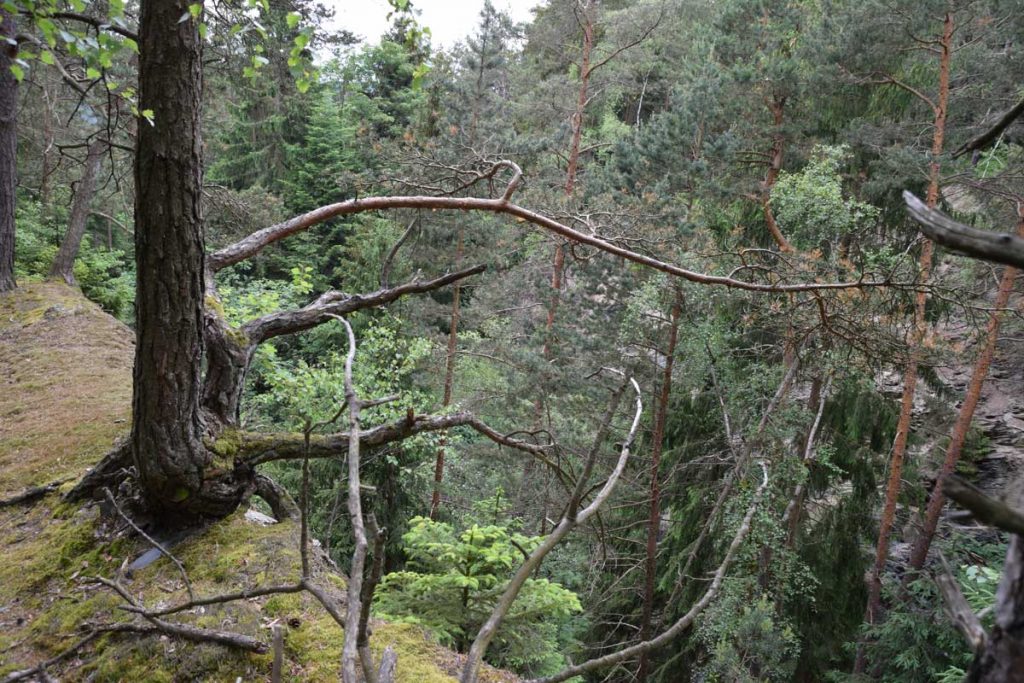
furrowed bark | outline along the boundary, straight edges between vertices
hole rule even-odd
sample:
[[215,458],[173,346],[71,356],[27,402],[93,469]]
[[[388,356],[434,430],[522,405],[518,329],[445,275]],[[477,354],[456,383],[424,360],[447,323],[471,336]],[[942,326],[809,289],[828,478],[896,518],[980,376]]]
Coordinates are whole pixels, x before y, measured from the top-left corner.
[[69,285],[76,285],[73,271],[75,263],[86,228],[89,214],[89,206],[94,194],[103,154],[107,145],[101,140],[96,140],[89,144],[81,178],[76,188],[69,219],[67,232],[49,271],[49,278],[61,278]]
[[18,53],[16,41],[12,46],[7,41],[14,41],[17,32],[15,16],[7,11],[0,8],[0,292],[13,290],[16,286],[14,274],[15,226],[15,210],[18,83],[10,68]]
[[[929,500],[923,529],[913,547],[909,564],[912,570],[920,570],[924,565],[933,538],[937,528],[940,514],[944,505],[943,482],[946,476],[952,474],[958,462],[995,352],[1005,308],[1008,303],[1018,271],[1011,266],[1004,269],[988,324],[983,348],[979,354],[960,410],[952,431],[947,453]],[[1024,215],[1022,215],[1018,228],[1018,235],[1024,236]]]
[[200,407],[201,389],[200,362],[205,350],[203,334],[204,262],[202,200],[203,171],[200,116],[202,81],[202,47],[197,20],[178,21],[189,12],[189,0],[176,0],[165,2],[142,2],[140,18],[139,110],[153,110],[152,123],[140,121],[135,162],[135,240],[137,267],[136,321],[137,337],[133,383],[132,455],[149,505],[172,516],[223,515],[235,508],[242,496],[245,476],[233,477],[231,473],[210,483],[205,474],[211,459],[200,439],[205,429]]

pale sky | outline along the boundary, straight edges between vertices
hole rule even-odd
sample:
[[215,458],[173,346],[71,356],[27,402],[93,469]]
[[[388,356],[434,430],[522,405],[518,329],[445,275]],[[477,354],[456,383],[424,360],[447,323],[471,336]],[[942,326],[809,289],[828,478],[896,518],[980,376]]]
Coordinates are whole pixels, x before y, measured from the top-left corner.
[[[419,20],[422,25],[431,29],[431,44],[438,48],[448,48],[474,31],[479,21],[479,15],[485,0],[413,0],[413,6],[420,11]],[[334,23],[337,27],[348,30],[374,43],[388,27],[387,15],[391,8],[386,0],[325,0],[324,4],[336,8]],[[509,13],[515,22],[529,21],[532,17],[530,9],[540,4],[541,0],[491,0],[495,7]]]

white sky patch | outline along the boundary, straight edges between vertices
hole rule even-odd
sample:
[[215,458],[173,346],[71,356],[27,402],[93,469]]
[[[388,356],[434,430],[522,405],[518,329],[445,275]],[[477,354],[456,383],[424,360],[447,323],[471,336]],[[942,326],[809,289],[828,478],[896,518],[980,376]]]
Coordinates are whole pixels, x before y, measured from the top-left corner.
[[[414,7],[420,11],[419,23],[431,30],[431,44],[436,48],[449,48],[475,31],[485,0],[413,0]],[[387,16],[392,9],[386,0],[326,0],[324,4],[335,9],[335,16],[331,26],[351,31],[372,44],[387,30],[389,23]],[[491,0],[495,7],[510,14],[514,22],[526,22],[532,18],[531,9],[539,4],[540,0]]]

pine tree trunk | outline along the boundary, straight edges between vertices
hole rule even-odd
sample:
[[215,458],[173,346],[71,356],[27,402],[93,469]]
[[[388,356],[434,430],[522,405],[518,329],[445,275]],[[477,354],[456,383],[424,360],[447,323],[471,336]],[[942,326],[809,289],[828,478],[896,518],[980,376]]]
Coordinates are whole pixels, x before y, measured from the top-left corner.
[[769,232],[779,248],[783,252],[793,252],[793,248],[779,228],[770,205],[771,193],[777,181],[781,171],[785,146],[785,139],[780,128],[784,121],[784,114],[786,97],[773,96],[768,105],[773,117],[773,123],[776,129],[772,137],[772,146],[770,154],[769,168],[763,183],[762,198],[762,209]]
[[[652,450],[650,470],[650,509],[647,528],[644,601],[640,629],[640,640],[645,641],[650,638],[652,616],[653,612],[656,569],[657,536],[660,530],[660,487],[659,472],[672,379],[674,356],[678,338],[679,319],[681,315],[682,294],[678,286],[675,291],[675,299],[671,311],[669,336],[660,394],[656,408],[652,444]],[[641,683],[646,681],[649,660],[647,651],[640,654],[637,680]]]
[[[910,567],[914,570],[919,570],[924,566],[945,500],[943,492],[943,481],[955,468],[959,460],[997,344],[1004,311],[1008,303],[1018,271],[1013,267],[1007,267],[1002,276],[994,303],[994,310],[989,319],[984,346],[979,354],[959,413],[951,434],[951,438],[943,465],[939,473],[927,507],[923,530],[914,545],[910,558]],[[1018,225],[1017,234],[1024,237],[1024,215]]]
[[[914,329],[908,352],[909,356],[904,372],[904,385],[895,441],[890,461],[889,474],[879,531],[874,564],[867,578],[868,598],[865,619],[866,623],[875,624],[881,616],[881,578],[888,556],[889,545],[902,478],[902,470],[909,434],[918,374],[918,366],[921,349],[927,329],[925,314],[927,296],[923,289],[915,295]],[[926,199],[928,206],[935,208],[938,200],[940,175],[939,158],[943,150],[949,89],[953,18],[950,12],[944,18],[942,37],[940,41],[939,93],[934,112],[932,155],[930,167],[930,180]],[[919,261],[919,283],[926,284],[930,278],[934,245],[930,240],[924,240]],[[855,673],[863,672],[865,664],[864,649],[860,647],[855,664]]]
[[87,225],[90,204],[95,191],[103,154],[106,147],[104,142],[97,140],[89,145],[81,179],[76,187],[66,235],[50,269],[49,277],[62,279],[69,285],[75,285],[73,269]]
[[135,238],[137,274],[136,314],[137,340],[135,356],[131,450],[147,503],[171,523],[203,515],[220,516],[235,509],[250,478],[226,465],[216,470],[202,441],[205,429],[201,406],[201,369],[204,355],[203,318],[205,266],[201,201],[203,171],[200,114],[202,79],[202,44],[198,32],[198,19],[178,20],[189,13],[190,0],[145,0],[140,11],[139,109],[153,111],[153,120],[139,122],[135,167]]
[[7,11],[0,9],[0,292],[12,290],[16,287],[14,272],[16,163],[17,135],[16,123],[18,82],[9,68],[17,54],[17,47],[9,44],[5,40],[13,40],[16,34],[15,17]]
[[1024,538],[1013,533],[1008,549],[994,609],[995,624],[983,649],[975,658],[965,679],[965,683],[1024,683]]

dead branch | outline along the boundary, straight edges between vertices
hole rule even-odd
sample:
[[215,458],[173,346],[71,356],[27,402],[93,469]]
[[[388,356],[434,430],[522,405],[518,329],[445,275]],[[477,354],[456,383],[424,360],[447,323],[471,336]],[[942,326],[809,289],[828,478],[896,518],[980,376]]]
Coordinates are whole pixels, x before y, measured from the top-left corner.
[[992,127],[965,143],[955,150],[952,156],[955,159],[969,152],[984,149],[1002,134],[1005,129],[1024,113],[1024,99],[1022,99],[1002,116]]
[[460,679],[460,683],[477,683],[480,665],[490,643],[518,595],[523,585],[544,558],[570,531],[596,513],[613,491],[629,458],[631,446],[637,431],[642,413],[642,393],[639,386],[633,378],[628,378],[636,393],[636,409],[630,430],[622,446],[615,468],[591,503],[581,511],[577,512],[586,482],[585,478],[592,470],[599,451],[599,446],[606,436],[621,394],[621,390],[615,394],[595,439],[596,445],[592,449],[568,507],[558,524],[515,573],[486,621],[480,628],[468,654]]
[[386,305],[406,295],[432,291],[485,271],[487,265],[479,265],[425,281],[414,280],[396,287],[383,287],[375,292],[351,295],[336,291],[327,292],[305,307],[296,310],[273,313],[250,321],[242,325],[240,329],[246,336],[250,344],[257,344],[277,336],[299,332],[324,323],[333,316],[345,315],[359,310]]
[[1018,535],[1024,534],[1024,514],[1013,508],[984,494],[980,489],[954,475],[949,475],[943,481],[943,490],[946,496],[955,501],[962,507],[970,511],[976,520],[981,522]]
[[418,224],[418,218],[411,221],[406,229],[389,251],[382,264],[380,278],[380,285],[381,289],[387,289],[389,286],[389,277],[393,261],[398,252],[414,231]]
[[[546,454],[552,445],[540,445],[510,438],[498,432],[475,417],[472,413],[463,411],[446,415],[408,415],[395,422],[362,431],[359,435],[361,447],[367,449],[375,449],[420,433],[444,430],[460,426],[467,426],[495,443],[530,454],[548,462]],[[255,465],[277,460],[298,459],[304,457],[302,434],[244,432],[237,435],[239,457]],[[314,458],[336,457],[339,453],[348,449],[349,432],[328,435],[311,435],[309,457]]]
[[859,280],[847,282],[790,284],[768,284],[745,281],[688,270],[624,248],[596,236],[583,233],[553,219],[512,203],[510,199],[521,177],[517,173],[500,199],[460,198],[445,196],[403,196],[359,198],[322,207],[258,231],[208,256],[207,263],[214,272],[253,256],[269,245],[329,219],[371,211],[403,208],[441,210],[481,211],[512,216],[561,236],[575,243],[585,244],[641,265],[700,284],[712,284],[749,291],[768,292],[791,292],[879,287],[892,285],[889,281]]
[[93,641],[103,635],[110,634],[132,633],[138,635],[150,635],[160,632],[156,627],[133,624],[111,624],[94,627],[88,633],[73,644],[53,657],[31,668],[12,672],[7,675],[0,683],[10,683],[48,675],[46,670],[73,656]]
[[720,590],[726,574],[740,546],[750,532],[753,517],[759,505],[768,484],[767,468],[762,462],[763,480],[755,493],[752,501],[729,547],[708,588],[698,602],[693,605],[689,611],[669,628],[654,638],[606,655],[569,667],[555,675],[532,680],[527,683],[559,683],[579,675],[599,670],[664,646],[673,640],[687,629],[701,612],[714,600]]
[[195,600],[195,596],[192,585],[184,566],[178,558],[171,553],[161,544],[143,530],[122,510],[109,488],[104,488],[103,493],[108,501],[113,507],[115,511],[127,524],[177,567],[183,579],[190,600]]
[[25,490],[20,493],[5,499],[0,499],[0,508],[29,504],[59,489],[59,487],[67,481],[66,479],[61,479],[42,486],[32,487]]
[[256,653],[265,653],[268,648],[267,644],[259,640],[243,634],[199,628],[189,625],[168,622],[153,616],[147,615],[140,605],[125,588],[115,581],[109,580],[103,577],[94,577],[95,581],[113,590],[131,606],[141,610],[139,614],[162,633],[194,642],[205,643],[213,643]]
[[1019,268],[1024,268],[1024,239],[1005,233],[997,233],[975,229],[957,222],[938,211],[929,207],[909,191],[904,191],[903,196],[910,214],[921,226],[921,232],[934,241],[946,247],[974,257]]
[[941,593],[947,613],[951,620],[964,635],[971,647],[972,651],[977,652],[983,648],[987,639],[987,635],[978,617],[968,603],[941,550],[939,555],[943,569],[942,573],[934,574],[934,580]]

